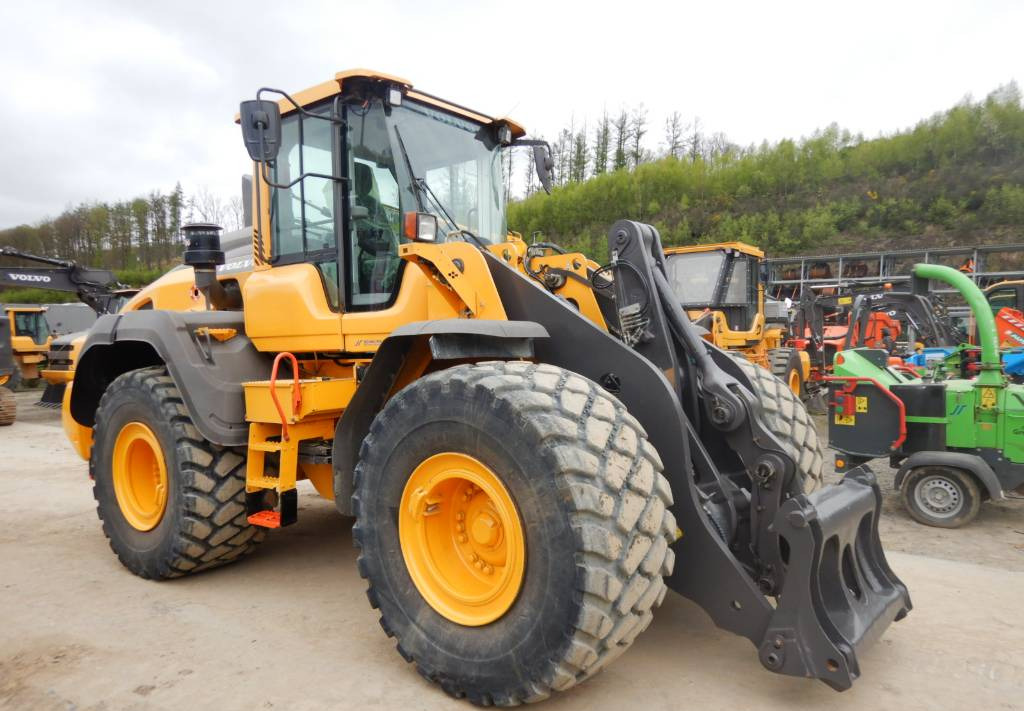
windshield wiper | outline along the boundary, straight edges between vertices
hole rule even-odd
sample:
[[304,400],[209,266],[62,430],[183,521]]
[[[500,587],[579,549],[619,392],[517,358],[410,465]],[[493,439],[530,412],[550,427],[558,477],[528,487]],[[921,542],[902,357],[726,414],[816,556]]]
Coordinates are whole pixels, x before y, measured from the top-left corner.
[[424,210],[422,197],[426,196],[430,198],[438,210],[449,224],[454,232],[467,235],[473,239],[481,249],[486,249],[484,242],[471,231],[460,227],[424,179],[416,176],[398,126],[394,126],[395,133],[401,154],[413,184],[417,188],[416,193],[417,204],[419,209]]

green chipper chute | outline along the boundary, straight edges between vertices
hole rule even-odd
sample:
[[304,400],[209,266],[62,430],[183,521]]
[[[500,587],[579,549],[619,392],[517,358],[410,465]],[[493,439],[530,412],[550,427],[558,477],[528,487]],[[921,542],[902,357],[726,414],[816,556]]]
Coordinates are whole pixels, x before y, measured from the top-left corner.
[[976,379],[946,379],[941,371],[919,378],[910,369],[890,364],[886,351],[861,347],[836,354],[833,377],[829,378],[829,441],[837,452],[836,469],[845,472],[870,459],[887,456],[897,473],[894,479],[908,513],[922,524],[948,528],[960,527],[975,518],[983,500],[1004,498],[1008,492],[1024,489],[1024,385],[1012,384],[1002,372],[994,316],[983,294],[968,276],[948,266],[918,263],[913,270],[915,280],[943,282],[959,290],[974,314],[981,351],[981,364]]

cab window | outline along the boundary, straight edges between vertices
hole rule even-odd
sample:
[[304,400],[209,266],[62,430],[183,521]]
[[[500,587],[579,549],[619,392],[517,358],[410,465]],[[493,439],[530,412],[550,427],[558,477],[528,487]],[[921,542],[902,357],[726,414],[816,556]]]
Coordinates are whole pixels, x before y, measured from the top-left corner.
[[403,265],[398,252],[400,242],[402,202],[413,202],[409,195],[402,196],[394,146],[382,103],[372,102],[365,106],[349,106],[347,110],[348,142],[348,173],[351,177],[348,195],[349,207],[348,264],[349,305],[353,310],[379,309],[388,305],[397,289]]
[[[287,189],[273,188],[271,200],[271,244],[273,265],[306,262],[314,264],[320,272],[332,308],[339,308],[338,288],[337,243],[335,236],[335,194],[334,181],[322,177],[308,176]],[[296,112],[282,119],[282,143],[278,158],[273,165],[271,180],[284,186],[309,173],[333,175],[332,133],[337,129],[330,121],[299,116]],[[329,116],[330,105],[310,110],[316,115]]]

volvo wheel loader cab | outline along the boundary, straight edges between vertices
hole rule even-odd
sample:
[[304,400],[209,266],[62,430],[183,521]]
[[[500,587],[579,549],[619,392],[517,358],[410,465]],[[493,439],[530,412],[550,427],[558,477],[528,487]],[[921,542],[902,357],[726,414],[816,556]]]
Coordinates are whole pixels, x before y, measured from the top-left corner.
[[695,324],[706,331],[705,338],[718,347],[744,354],[748,359],[779,377],[798,396],[806,394],[805,384],[810,372],[810,360],[800,350],[785,345],[788,317],[781,302],[769,302],[775,314],[767,313],[763,277],[764,253],[755,247],[739,242],[724,243],[666,248],[666,267],[669,280],[683,307]]
[[579,254],[530,247],[506,229],[500,158],[503,146],[531,145],[543,183],[551,166],[545,144],[524,138],[522,127],[429,95],[395,77],[357,69],[293,96],[265,88],[242,105],[238,119],[254,164],[253,270],[232,289],[216,269],[224,260],[216,225],[188,225],[186,259],[207,309],[129,311],[98,319],[82,348],[65,407],[91,445],[91,470],[105,532],[122,563],[138,575],[159,580],[239,560],[277,528],[302,524],[295,485],[304,478],[355,522],[353,532],[369,600],[403,657],[450,694],[483,705],[510,705],[542,699],[588,678],[623,653],[648,624],[669,587],[697,601],[720,626],[751,639],[767,669],[847,688],[859,676],[858,653],[911,607],[906,590],[888,567],[877,537],[880,492],[866,467],[838,486],[820,488],[822,449],[800,400],[768,372],[703,340],[671,292],[657,230],[622,220],[609,230],[609,263],[602,266]]
[[8,387],[14,390],[22,381],[40,378],[40,366],[45,363],[47,352],[52,339],[45,316],[46,308],[41,306],[8,304],[3,306],[9,323],[10,344],[17,367],[8,380]]
[[976,378],[946,378],[940,362],[934,376],[919,378],[907,369],[890,367],[884,351],[862,347],[837,354],[830,384],[829,423],[830,444],[837,450],[836,467],[840,471],[876,457],[889,457],[892,467],[898,467],[895,482],[908,512],[917,522],[950,529],[970,523],[984,500],[1004,498],[1007,493],[1024,486],[1024,437],[1020,426],[1024,419],[1024,385],[1009,383],[1000,362],[995,318],[984,296],[970,278],[954,268],[923,263],[913,269],[918,289],[925,289],[929,280],[938,280],[958,289],[972,310],[982,350]]

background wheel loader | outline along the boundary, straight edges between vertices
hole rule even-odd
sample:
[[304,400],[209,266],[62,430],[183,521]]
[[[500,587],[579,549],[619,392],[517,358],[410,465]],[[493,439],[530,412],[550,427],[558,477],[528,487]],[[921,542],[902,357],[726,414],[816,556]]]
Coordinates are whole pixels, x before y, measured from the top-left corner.
[[806,383],[810,374],[810,359],[801,350],[787,345],[789,317],[784,303],[773,300],[766,303],[763,278],[764,253],[755,247],[739,242],[665,248],[666,274],[684,309],[696,325],[706,331],[705,338],[720,348],[741,353],[752,362],[768,370],[782,380],[799,398],[807,395]]
[[906,589],[888,567],[877,534],[881,495],[867,467],[849,473],[841,485],[819,488],[823,453],[806,411],[790,389],[763,369],[702,339],[672,293],[657,230],[624,220],[609,228],[609,264],[599,265],[578,254],[537,254],[506,228],[501,173],[503,147],[532,146],[542,184],[549,184],[550,152],[516,125],[431,96],[392,76],[356,69],[293,96],[266,88],[242,105],[238,118],[255,170],[251,272],[218,274],[223,258],[216,225],[188,225],[186,257],[206,310],[129,310],[99,318],[81,347],[65,406],[89,461],[102,526],[122,564],[141,577],[163,580],[240,560],[270,531],[298,522],[296,482],[304,478],[354,522],[353,535],[368,597],[402,656],[448,693],[482,705],[537,701],[586,679],[627,650],[670,588],[695,600],[720,626],[751,639],[765,668],[847,689],[859,675],[858,654],[911,607]]

